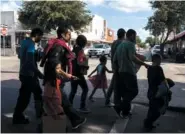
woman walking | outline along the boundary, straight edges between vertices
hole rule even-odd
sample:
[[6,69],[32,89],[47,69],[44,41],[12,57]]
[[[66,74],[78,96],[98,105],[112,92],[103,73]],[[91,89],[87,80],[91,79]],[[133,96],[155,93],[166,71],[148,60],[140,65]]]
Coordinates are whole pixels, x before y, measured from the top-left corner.
[[72,74],[79,78],[77,79],[79,80],[72,81],[71,84],[71,91],[69,97],[70,102],[73,104],[73,100],[77,91],[78,85],[80,85],[82,89],[81,101],[80,108],[80,112],[87,113],[91,112],[87,109],[86,104],[86,100],[88,93],[88,86],[85,79],[84,75],[88,74],[87,73],[88,68],[89,68],[88,64],[88,60],[85,54],[83,49],[87,43],[87,40],[85,36],[81,35],[79,35],[76,40],[76,46],[74,46],[73,51],[76,56],[76,57],[73,61],[73,69]]

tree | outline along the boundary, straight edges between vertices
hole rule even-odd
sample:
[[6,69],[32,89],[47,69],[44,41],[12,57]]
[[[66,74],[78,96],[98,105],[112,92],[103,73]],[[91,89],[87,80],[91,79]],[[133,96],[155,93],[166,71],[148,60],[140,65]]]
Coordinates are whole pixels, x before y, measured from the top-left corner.
[[159,39],[156,37],[147,37],[145,41],[145,43],[147,43],[152,47],[157,44],[159,44]]
[[42,27],[45,31],[46,32],[50,32],[52,28],[53,29],[56,30],[56,28],[60,25],[68,26],[68,28],[73,29],[77,31],[83,31],[85,26],[86,26],[92,21],[92,17],[89,10],[86,9],[86,5],[84,2],[80,1],[31,1],[23,2],[22,9],[20,9],[19,14],[19,21],[28,28],[32,28],[36,26],[42,26]]
[[139,47],[142,48],[146,48],[146,44],[143,42],[139,44]]
[[142,48],[146,48],[145,42],[144,44],[138,35],[136,38],[136,43],[138,47]]
[[156,37],[160,37],[159,43],[161,44],[161,54],[163,54],[164,46],[167,41],[168,37],[169,37],[170,33],[174,32],[175,33],[179,30],[180,30],[185,21],[185,12],[184,8],[185,6],[185,2],[181,1],[150,1],[150,3],[152,7],[155,11],[153,15],[154,16],[152,16],[148,18],[148,22],[145,28],[145,29],[150,31],[152,35]]
[[136,36],[136,44],[140,44],[142,42],[139,36]]

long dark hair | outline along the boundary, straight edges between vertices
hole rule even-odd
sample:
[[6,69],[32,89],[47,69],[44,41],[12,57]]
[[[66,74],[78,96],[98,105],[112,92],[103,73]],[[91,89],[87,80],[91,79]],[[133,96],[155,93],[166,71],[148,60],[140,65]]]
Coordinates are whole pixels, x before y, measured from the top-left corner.
[[76,45],[82,48],[84,48],[87,43],[87,38],[83,35],[79,35],[76,40]]
[[43,85],[45,85],[48,81],[51,85],[51,86],[55,87],[56,85],[56,77],[57,79],[56,67],[59,63],[60,65],[60,61],[56,60],[48,60],[45,65],[44,70],[44,78]]

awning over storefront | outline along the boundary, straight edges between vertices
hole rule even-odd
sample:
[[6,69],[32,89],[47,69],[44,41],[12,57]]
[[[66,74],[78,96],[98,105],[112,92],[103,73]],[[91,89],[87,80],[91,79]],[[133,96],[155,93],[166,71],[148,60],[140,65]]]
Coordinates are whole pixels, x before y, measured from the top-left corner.
[[172,42],[180,39],[184,37],[185,37],[185,29],[184,31],[178,34],[172,39],[168,40],[168,42]]

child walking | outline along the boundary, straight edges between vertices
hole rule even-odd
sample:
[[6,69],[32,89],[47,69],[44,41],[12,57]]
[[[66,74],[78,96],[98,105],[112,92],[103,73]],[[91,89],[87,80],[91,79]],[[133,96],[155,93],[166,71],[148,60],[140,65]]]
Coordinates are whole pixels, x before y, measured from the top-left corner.
[[152,57],[152,66],[149,67],[147,73],[149,87],[147,96],[149,100],[149,107],[146,119],[144,121],[144,127],[149,131],[156,127],[153,124],[161,115],[165,113],[166,109],[168,106],[169,101],[171,100],[171,96],[172,92],[169,89],[175,85],[173,81],[169,79],[166,79],[161,66],[160,67],[162,57],[158,54],[154,54]]
[[[92,73],[88,76],[89,78],[89,80],[92,84],[94,88],[94,89],[89,97],[90,102],[91,101],[96,101],[93,98],[93,96],[98,88],[100,88],[104,91],[103,92],[106,100],[106,93],[105,89],[108,88],[107,81],[106,72],[110,73],[114,73],[112,71],[108,70],[106,66],[107,60],[108,59],[104,56],[101,56],[99,60],[100,60],[100,63]],[[97,75],[91,77],[91,75],[95,73],[96,71],[97,73]]]
[[[59,130],[57,131],[61,131],[65,132],[65,128],[62,127],[66,126],[66,124],[64,120],[61,119],[64,119],[64,111],[62,105],[62,95],[60,89],[61,79],[60,74],[59,76],[61,70],[61,66],[60,62],[55,60],[51,60],[46,63],[44,70],[44,83],[43,81],[44,88],[43,99],[44,107],[43,126],[43,131],[47,131],[44,129],[48,129],[46,130],[52,132]],[[51,121],[55,121],[59,122],[59,120],[61,120],[63,123],[58,126],[52,126],[52,128],[48,127],[50,125],[46,125],[48,121],[46,121],[46,119],[50,120],[51,123]],[[63,130],[60,129],[63,128]],[[45,119],[45,122],[44,120]]]
[[43,98],[44,104],[44,112],[48,115],[52,115],[54,118],[59,117],[64,114],[64,112],[62,106],[62,96],[60,90],[61,79],[59,73],[60,75],[61,66],[60,62],[53,60],[51,62],[47,62],[44,69],[44,84],[43,82],[44,88]]

